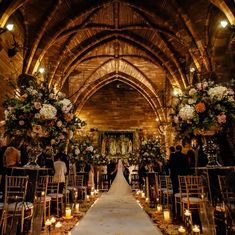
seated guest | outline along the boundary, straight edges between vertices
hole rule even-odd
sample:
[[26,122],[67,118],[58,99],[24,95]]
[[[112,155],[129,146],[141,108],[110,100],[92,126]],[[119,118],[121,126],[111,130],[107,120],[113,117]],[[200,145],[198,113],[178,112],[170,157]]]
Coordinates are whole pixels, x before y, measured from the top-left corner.
[[55,172],[53,180],[56,182],[59,182],[59,193],[62,193],[63,191],[64,186],[65,182],[65,176],[67,172],[67,168],[65,162],[61,161],[61,157],[59,152],[55,157],[54,168]]
[[21,155],[19,150],[11,146],[10,147],[6,147],[8,148],[6,149],[3,156],[4,160],[4,166],[7,168],[11,167],[15,167],[19,166],[21,158]]

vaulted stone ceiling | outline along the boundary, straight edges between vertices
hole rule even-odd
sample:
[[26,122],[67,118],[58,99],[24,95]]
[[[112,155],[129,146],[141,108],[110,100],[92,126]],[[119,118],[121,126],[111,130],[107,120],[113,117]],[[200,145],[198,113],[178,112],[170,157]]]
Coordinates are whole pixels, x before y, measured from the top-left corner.
[[[0,4],[0,26],[4,27],[9,22],[15,22],[15,38],[21,47],[16,56],[7,60],[6,53],[11,35],[0,34],[1,42],[0,60],[5,62],[0,67],[2,78],[16,77],[21,73],[34,74],[42,65],[46,69],[51,85],[64,90],[76,105],[78,114],[86,103],[99,89],[116,80],[122,82],[135,89],[148,101],[156,116],[162,121],[167,121],[168,112],[166,107],[173,88],[183,89],[196,78],[190,72],[190,68],[195,68],[195,73],[216,74],[219,81],[228,80],[234,71],[234,32],[229,29],[223,29],[218,26],[220,19],[227,19],[231,25],[235,25],[235,7],[234,0],[137,0],[133,1],[111,0],[98,0],[94,1],[82,0],[52,0],[48,1],[34,0],[16,0],[12,1],[2,0]],[[9,72],[14,67],[14,72]]]

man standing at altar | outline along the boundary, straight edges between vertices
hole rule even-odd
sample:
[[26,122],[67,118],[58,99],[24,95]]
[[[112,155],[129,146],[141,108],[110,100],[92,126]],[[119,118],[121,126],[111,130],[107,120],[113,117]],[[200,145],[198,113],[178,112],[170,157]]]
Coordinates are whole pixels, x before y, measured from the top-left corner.
[[110,188],[110,186],[112,183],[116,175],[116,172],[112,174],[112,172],[114,172],[116,167],[116,163],[114,159],[111,159],[108,165],[107,166],[108,183],[108,188]]

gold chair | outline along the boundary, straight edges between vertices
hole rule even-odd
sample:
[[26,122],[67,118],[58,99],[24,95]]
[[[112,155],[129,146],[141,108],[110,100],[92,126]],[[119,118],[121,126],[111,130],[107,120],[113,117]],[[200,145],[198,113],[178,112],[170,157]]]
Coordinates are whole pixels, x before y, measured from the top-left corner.
[[[56,214],[59,218],[60,214],[59,212],[63,213],[64,205],[63,201],[64,195],[61,193],[59,193],[59,182],[57,182],[55,181],[53,176],[49,176],[48,181],[48,192],[47,197],[48,195],[51,199],[51,202],[56,202]],[[58,207],[61,206],[61,209]]]
[[[5,181],[5,187],[3,215],[4,214],[2,229],[2,233],[6,232],[6,225],[8,218],[12,217],[12,221],[10,225],[10,229],[12,229],[13,223],[13,218],[15,217],[19,217],[21,218],[20,227],[20,232],[22,233],[24,228],[24,224],[25,220],[31,218],[33,214],[33,203],[25,201],[28,183],[28,176],[6,176]],[[26,211],[30,211],[30,214],[27,214]]]
[[178,204],[180,204],[180,215],[182,215],[182,206],[181,202],[182,198],[187,196],[186,189],[185,176],[178,176],[179,189],[179,193],[175,193],[174,198],[175,196],[175,213],[178,214]]
[[[182,211],[186,210],[184,209],[193,210],[198,210],[203,203],[204,202],[204,198],[201,197],[203,196],[204,197],[204,189],[202,179],[200,176],[193,176],[189,175],[191,176],[184,176],[184,178],[186,186],[186,196],[183,196],[181,200],[182,206]],[[183,215],[184,217],[184,212]]]
[[82,198],[82,199],[86,199],[87,195],[87,188],[84,184],[84,176],[82,175],[76,175],[75,178],[75,186],[79,194],[79,192],[81,192]]
[[48,216],[50,219],[50,213],[51,201],[51,197],[47,195],[48,187],[48,181],[49,179],[47,175],[45,176],[39,176],[38,180],[36,183],[36,193],[35,202],[34,200],[35,205],[42,204],[43,204],[43,218],[44,224],[45,224],[47,216],[47,212],[48,212]]
[[139,189],[139,175],[137,174],[131,174],[131,186],[133,190]]
[[169,175],[159,175],[159,183],[160,197],[162,197],[161,199],[163,204],[165,205],[165,203],[168,208],[169,206],[171,196],[172,198],[173,192],[172,187],[171,180]]

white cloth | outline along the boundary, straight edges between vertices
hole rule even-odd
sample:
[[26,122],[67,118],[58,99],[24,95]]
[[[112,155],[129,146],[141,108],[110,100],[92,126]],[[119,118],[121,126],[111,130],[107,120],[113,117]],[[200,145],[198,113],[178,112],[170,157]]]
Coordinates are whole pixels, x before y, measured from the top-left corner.
[[60,160],[54,162],[54,167],[55,173],[53,179],[56,182],[64,183],[65,181],[65,175],[67,172],[67,168],[65,162],[64,162]]
[[132,195],[130,187],[126,181],[123,175],[123,168],[122,163],[119,159],[117,175],[108,193],[102,195],[100,199],[90,208],[88,212],[82,220],[75,226],[71,232],[71,235],[147,235],[162,235],[159,229],[155,226],[153,224],[147,215],[140,207]]

